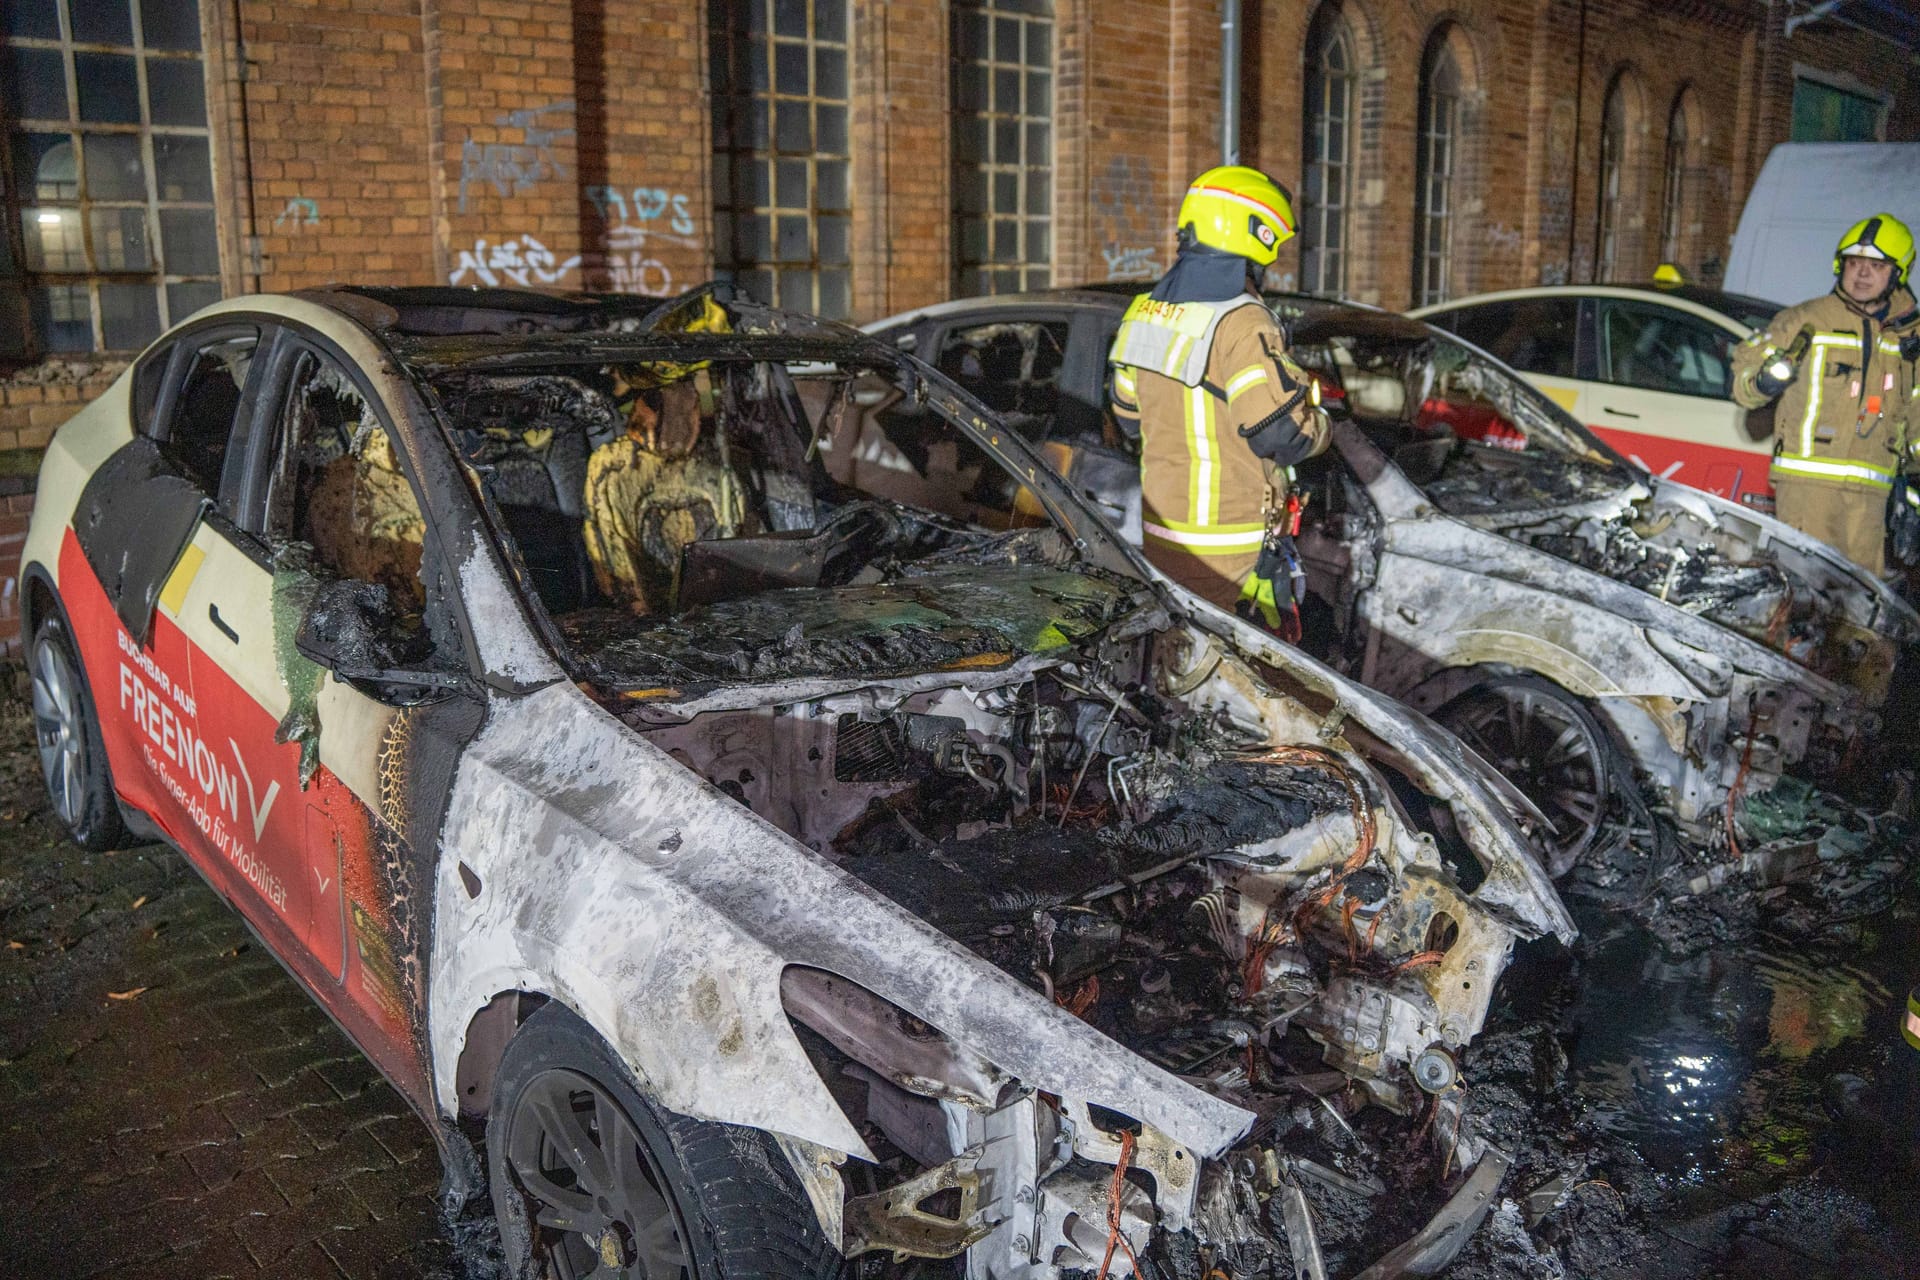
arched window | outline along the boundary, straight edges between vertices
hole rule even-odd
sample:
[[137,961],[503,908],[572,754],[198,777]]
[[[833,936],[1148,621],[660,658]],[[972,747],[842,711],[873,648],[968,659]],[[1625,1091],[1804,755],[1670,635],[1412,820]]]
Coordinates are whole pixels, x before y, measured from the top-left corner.
[[1354,91],[1354,63],[1352,39],[1334,4],[1322,4],[1307,34],[1304,91],[1304,170],[1300,205],[1301,289],[1308,293],[1338,297],[1345,289]]
[[1682,242],[1687,193],[1685,188],[1687,171],[1686,153],[1690,139],[1687,120],[1687,103],[1683,92],[1675,101],[1670,117],[1665,154],[1662,217],[1661,222],[1661,260],[1678,265],[1683,252]]
[[1619,243],[1622,220],[1622,188],[1627,140],[1627,106],[1624,80],[1617,77],[1607,96],[1602,117],[1595,267],[1594,279],[1611,282],[1616,276],[1619,268]]
[[1414,304],[1425,305],[1441,301],[1447,296],[1452,265],[1454,230],[1454,184],[1460,140],[1463,76],[1451,38],[1435,39],[1423,67],[1419,102],[1416,240],[1414,258]]

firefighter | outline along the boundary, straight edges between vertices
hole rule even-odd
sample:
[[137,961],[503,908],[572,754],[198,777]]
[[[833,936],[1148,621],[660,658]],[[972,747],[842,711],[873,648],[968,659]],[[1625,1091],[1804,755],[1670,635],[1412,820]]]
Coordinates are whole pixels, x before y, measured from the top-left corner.
[[1289,640],[1298,637],[1298,605],[1305,581],[1290,536],[1297,531],[1298,505],[1288,492],[1288,468],[1324,449],[1330,435],[1316,382],[1287,356],[1285,333],[1258,294],[1257,280],[1296,228],[1290,196],[1270,178],[1252,167],[1228,166],[1207,170],[1190,185],[1177,214],[1178,258],[1152,290],[1133,299],[1110,350],[1112,409],[1123,431],[1140,440],[1144,551],[1157,569],[1210,602],[1256,619]]
[[1840,238],[1833,261],[1836,283],[1832,293],[1784,310],[1735,350],[1733,391],[1736,402],[1752,410],[1778,398],[1771,475],[1779,518],[1827,542],[1875,575],[1885,568],[1886,508],[1899,461],[1900,439],[1914,392],[1915,362],[1902,354],[1902,340],[1920,329],[1920,313],[1907,286],[1915,252],[1912,231],[1884,212],[1857,223]]

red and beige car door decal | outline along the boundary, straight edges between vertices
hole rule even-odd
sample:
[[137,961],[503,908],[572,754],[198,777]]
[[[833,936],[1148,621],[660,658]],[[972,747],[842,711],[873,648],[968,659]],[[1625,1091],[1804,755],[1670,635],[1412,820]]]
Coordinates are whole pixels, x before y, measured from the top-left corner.
[[93,680],[116,787],[128,802],[153,815],[165,831],[270,939],[397,1083],[417,1078],[423,1070],[415,1043],[413,994],[402,980],[391,890],[375,830],[383,743],[392,736],[397,712],[326,676],[317,695],[320,765],[303,789],[300,777],[301,743],[275,740],[291,702],[275,650],[272,573],[203,521],[162,585],[145,647],[126,632],[70,531],[61,556],[61,595],[81,639],[83,660]]

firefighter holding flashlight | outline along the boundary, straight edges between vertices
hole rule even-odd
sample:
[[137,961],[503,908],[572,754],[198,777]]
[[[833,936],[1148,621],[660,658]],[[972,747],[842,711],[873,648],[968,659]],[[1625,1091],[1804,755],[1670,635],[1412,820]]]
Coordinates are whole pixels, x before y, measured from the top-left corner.
[[1911,229],[1888,213],[1855,223],[1839,240],[1833,262],[1836,285],[1828,295],[1785,309],[1734,351],[1733,399],[1751,410],[1778,399],[1772,469],[1779,518],[1823,540],[1877,576],[1885,570],[1890,500],[1901,470],[1903,437],[1911,434],[1920,315],[1908,286],[1916,247]]

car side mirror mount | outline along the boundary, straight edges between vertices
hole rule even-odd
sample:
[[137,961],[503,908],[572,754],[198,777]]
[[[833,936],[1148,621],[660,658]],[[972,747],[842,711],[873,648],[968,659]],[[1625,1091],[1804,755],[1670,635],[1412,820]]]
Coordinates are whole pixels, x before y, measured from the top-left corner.
[[336,580],[322,583],[314,593],[295,634],[294,647],[303,656],[369,696],[388,704],[407,705],[433,700],[461,684],[456,675],[412,668],[408,663],[409,650],[418,646],[401,626],[388,590],[380,584],[354,580]]

